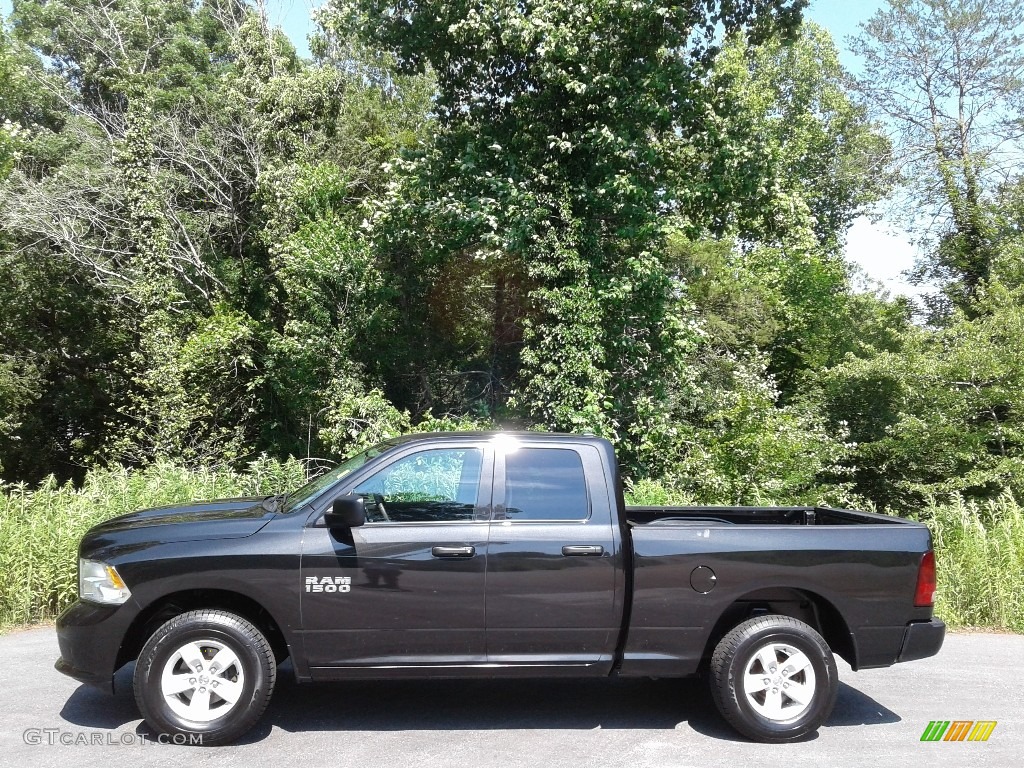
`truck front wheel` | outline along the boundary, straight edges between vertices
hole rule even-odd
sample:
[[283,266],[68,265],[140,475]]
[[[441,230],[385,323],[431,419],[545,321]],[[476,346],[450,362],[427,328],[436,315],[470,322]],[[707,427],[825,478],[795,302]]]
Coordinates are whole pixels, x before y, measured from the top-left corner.
[[735,729],[752,740],[764,742],[784,742],[797,739],[816,730],[831,713],[838,691],[838,673],[833,656],[825,640],[810,625],[787,616],[767,615],[750,619],[740,624],[724,636],[715,649],[711,662],[711,692],[719,711]]
[[171,736],[175,743],[221,744],[235,740],[251,728],[262,714],[270,700],[276,677],[274,653],[264,634],[246,619],[221,610],[196,610],[179,615],[160,626],[147,641],[136,664],[134,687],[136,701],[145,720],[157,733]]

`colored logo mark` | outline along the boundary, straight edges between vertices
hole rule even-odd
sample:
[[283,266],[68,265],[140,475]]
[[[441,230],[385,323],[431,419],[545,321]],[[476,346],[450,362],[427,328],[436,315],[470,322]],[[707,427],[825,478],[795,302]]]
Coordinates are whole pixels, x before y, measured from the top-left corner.
[[921,741],[988,741],[998,721],[930,721],[921,736]]

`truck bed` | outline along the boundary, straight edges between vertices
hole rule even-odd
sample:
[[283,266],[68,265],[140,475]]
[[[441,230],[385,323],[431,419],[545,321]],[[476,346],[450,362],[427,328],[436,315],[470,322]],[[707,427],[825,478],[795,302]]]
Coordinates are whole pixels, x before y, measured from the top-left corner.
[[930,549],[930,533],[924,525],[896,517],[858,511],[818,507],[660,507],[640,506],[625,508],[633,560],[633,598],[628,641],[624,649],[623,674],[663,676],[694,672],[714,641],[723,605],[763,606],[770,612],[797,616],[797,610],[806,610],[828,627],[832,647],[856,669],[892,665],[900,652],[908,617],[923,621],[931,618],[931,608],[912,609],[917,571],[923,554]]
[[907,524],[906,520],[896,517],[866,512],[826,507],[794,506],[767,507],[693,506],[665,507],[657,506],[626,506],[627,522],[632,526],[668,526],[717,524],[818,525]]

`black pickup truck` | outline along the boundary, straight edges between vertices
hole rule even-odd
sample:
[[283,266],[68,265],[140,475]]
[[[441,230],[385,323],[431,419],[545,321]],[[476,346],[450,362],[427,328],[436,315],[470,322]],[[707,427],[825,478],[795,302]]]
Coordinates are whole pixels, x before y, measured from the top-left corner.
[[932,656],[942,647],[945,625],[931,615],[936,581],[929,529],[898,518],[830,508],[626,507],[612,445],[596,437],[534,433],[443,433],[396,438],[353,458],[288,495],[206,502],[136,512],[97,525],[80,542],[79,600],[58,618],[59,671],[112,692],[114,671],[135,659],[134,696],[145,719],[158,733],[200,735],[204,744],[227,743],[251,728],[269,703],[279,663],[290,657],[298,681],[431,677],[708,676],[713,699],[724,717],[745,736],[760,741],[789,741],[815,730],[831,713],[838,687],[835,652],[857,670]]

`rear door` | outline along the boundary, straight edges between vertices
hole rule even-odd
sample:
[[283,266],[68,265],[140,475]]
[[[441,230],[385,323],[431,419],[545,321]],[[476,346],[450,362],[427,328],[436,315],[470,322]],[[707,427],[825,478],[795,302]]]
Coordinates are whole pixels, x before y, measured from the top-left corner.
[[597,665],[611,662],[619,635],[622,612],[622,556],[612,524],[611,478],[606,477],[600,453],[593,444],[526,440],[503,443],[495,452],[494,518],[490,526],[486,601],[488,661],[495,664],[522,665]]
[[306,654],[315,679],[352,675],[356,667],[384,669],[471,664],[485,662],[485,579],[492,462],[490,449],[480,442],[411,448],[340,491],[361,494],[366,500],[367,524],[341,532],[312,525],[305,530],[302,564],[302,620]]

